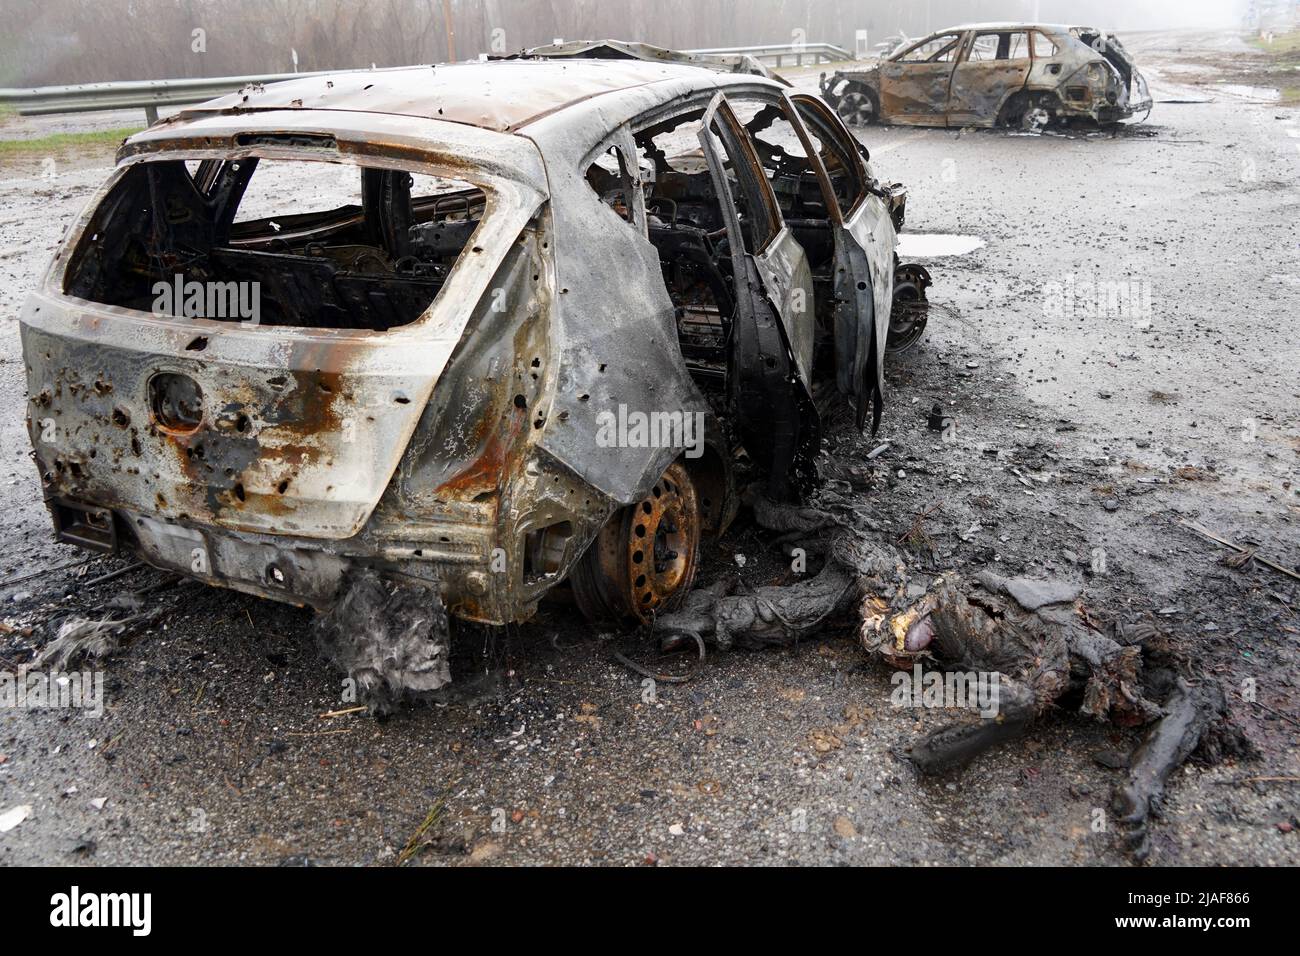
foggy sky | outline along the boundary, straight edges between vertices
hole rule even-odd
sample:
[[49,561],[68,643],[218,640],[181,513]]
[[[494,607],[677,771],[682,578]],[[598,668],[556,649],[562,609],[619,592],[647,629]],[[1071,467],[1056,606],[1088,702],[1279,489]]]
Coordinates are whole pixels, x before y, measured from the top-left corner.
[[914,38],[966,22],[1031,21],[1092,26],[1121,33],[1152,29],[1242,29],[1248,4],[1283,5],[1296,0],[448,0],[453,30],[448,31],[441,0],[0,0],[0,87],[107,81],[239,75],[429,63],[511,52],[563,38],[637,40],[671,48],[716,47],[799,42],[827,42],[852,50],[863,31],[874,45],[901,33]]
[[1033,18],[1051,22],[1077,23],[1122,30],[1223,27],[1235,27],[1241,24],[1248,5],[1247,0],[1074,0],[1037,0],[1036,6],[1042,11]]

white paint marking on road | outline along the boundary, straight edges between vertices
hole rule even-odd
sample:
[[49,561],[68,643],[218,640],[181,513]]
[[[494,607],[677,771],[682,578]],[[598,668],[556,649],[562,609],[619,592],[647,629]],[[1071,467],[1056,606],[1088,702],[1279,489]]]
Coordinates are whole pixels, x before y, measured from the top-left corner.
[[890,152],[918,139],[922,138],[926,135],[926,131],[921,131],[902,138],[898,141],[881,146],[870,146],[868,147],[873,157],[879,154]]
[[1232,84],[1221,84],[1214,84],[1213,89],[1227,94],[1256,102],[1270,103],[1279,101],[1281,96],[1280,91],[1274,88]]
[[904,233],[899,236],[897,253],[901,259],[925,259],[960,256],[968,254],[984,246],[986,242],[979,237],[947,234],[930,234]]

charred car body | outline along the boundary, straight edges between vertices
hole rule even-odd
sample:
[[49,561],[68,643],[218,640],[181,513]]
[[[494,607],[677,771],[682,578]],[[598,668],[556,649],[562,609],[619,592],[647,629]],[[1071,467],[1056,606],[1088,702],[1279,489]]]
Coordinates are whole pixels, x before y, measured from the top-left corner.
[[[702,535],[722,531],[736,510],[732,459],[747,455],[776,497],[790,497],[811,474],[823,409],[847,401],[861,425],[879,420],[902,194],[875,181],[859,146],[825,103],[762,78],[645,61],[521,61],[341,73],[252,88],[183,112],[126,141],[113,174],[72,228],[21,319],[35,457],[58,537],[92,549],[130,551],[156,567],[282,601],[329,609],[349,571],[364,568],[441,596],[452,615],[495,625],[529,618],[543,594],[565,579],[591,618],[644,620],[690,587]],[[259,305],[255,315],[212,309],[212,297],[250,288]],[[323,211],[284,205],[282,189],[308,186],[325,198]]]
[[1150,110],[1152,103],[1147,83],[1116,36],[1088,27],[1025,24],[971,24],[952,28],[904,44],[869,69],[837,72],[821,78],[822,94],[851,126],[877,122],[918,126],[1039,128],[1049,123],[1079,119],[1107,125]]
[[530,58],[555,59],[605,59],[624,60],[628,59],[696,66],[721,72],[742,73],[765,77],[787,86],[791,85],[750,54],[702,54],[673,50],[646,43],[604,39],[600,40],[576,40],[538,46],[501,59]]

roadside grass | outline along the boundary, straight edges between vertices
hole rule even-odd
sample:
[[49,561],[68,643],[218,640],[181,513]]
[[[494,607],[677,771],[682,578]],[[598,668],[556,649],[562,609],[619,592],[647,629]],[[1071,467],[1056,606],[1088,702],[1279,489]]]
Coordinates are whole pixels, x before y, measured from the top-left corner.
[[1271,44],[1256,36],[1249,40],[1250,44],[1261,51],[1280,57],[1290,57],[1293,61],[1300,60],[1300,30],[1276,36]]
[[135,126],[107,130],[88,132],[58,133],[31,139],[0,139],[0,158],[10,159],[35,156],[60,154],[75,150],[114,148],[126,137],[140,131],[144,127]]
[[1261,85],[1270,85],[1279,88],[1281,105],[1300,105],[1300,30],[1276,36],[1270,44],[1258,37],[1250,37],[1247,43],[1266,56],[1259,77]]
[[446,814],[446,806],[451,790],[450,785],[434,804],[422,822],[406,843],[398,855],[396,861],[396,866],[404,866],[431,846],[432,842],[429,838],[429,831],[442,821]]

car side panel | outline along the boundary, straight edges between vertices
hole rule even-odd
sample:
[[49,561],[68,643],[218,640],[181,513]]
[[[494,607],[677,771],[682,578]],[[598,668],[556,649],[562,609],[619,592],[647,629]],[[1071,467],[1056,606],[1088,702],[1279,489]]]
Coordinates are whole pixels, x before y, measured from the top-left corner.
[[886,62],[880,66],[880,110],[884,121],[901,125],[947,126],[946,109],[953,69],[953,63],[902,63]]
[[1024,58],[1009,60],[990,60],[978,61],[970,59],[974,48],[974,37],[967,44],[953,73],[947,108],[949,126],[992,126],[996,124],[1004,103],[1013,95],[1023,89],[1030,75],[1032,65],[1027,41]]

